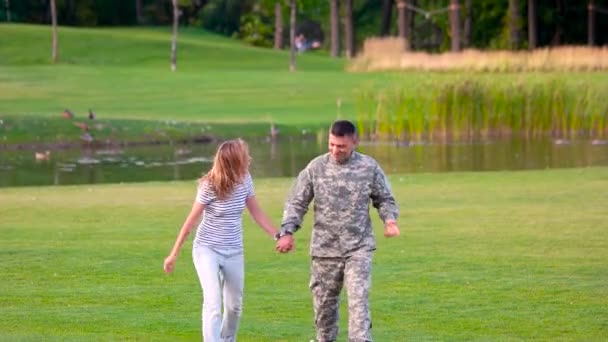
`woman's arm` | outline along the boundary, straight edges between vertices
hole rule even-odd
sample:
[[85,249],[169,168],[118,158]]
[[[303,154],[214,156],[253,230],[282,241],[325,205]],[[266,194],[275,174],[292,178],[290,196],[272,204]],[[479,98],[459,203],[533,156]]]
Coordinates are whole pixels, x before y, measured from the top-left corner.
[[204,205],[195,200],[193,204],[190,212],[182,226],[182,227],[177,237],[174,245],[169,255],[164,262],[164,268],[165,272],[169,273],[173,271],[174,265],[180,250],[186,238],[189,234],[194,224],[198,219],[202,213],[204,209]]
[[271,221],[263,211],[256,200],[255,196],[247,197],[246,204],[248,210],[256,223],[268,234],[274,238],[278,232],[278,231]]

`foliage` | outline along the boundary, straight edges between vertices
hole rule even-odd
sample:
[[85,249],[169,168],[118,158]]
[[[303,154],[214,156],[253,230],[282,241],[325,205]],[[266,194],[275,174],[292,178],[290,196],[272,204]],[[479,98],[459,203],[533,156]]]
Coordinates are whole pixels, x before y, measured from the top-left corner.
[[210,0],[204,8],[200,11],[199,17],[202,27],[208,30],[230,36],[238,35],[241,22],[241,16],[251,10],[252,1],[230,0]]
[[[200,27],[229,36],[237,36],[256,45],[268,46],[270,33],[273,29],[275,0],[178,0],[182,13],[182,24]],[[538,46],[570,44],[585,44],[587,39],[587,1],[567,0],[536,0]],[[59,25],[90,26],[123,26],[136,24],[134,0],[106,0],[102,1],[84,0],[57,0]],[[506,48],[508,35],[506,21],[508,0],[472,0],[471,47],[489,49]],[[413,44],[418,49],[432,51],[444,51],[449,49],[450,37],[447,7],[450,0],[417,0],[416,5],[419,9],[433,13],[427,18],[418,12],[414,13],[414,27]],[[379,35],[382,15],[382,0],[354,0],[353,17],[357,44],[360,45],[367,38]],[[322,28],[322,32],[315,37],[327,36],[329,31],[329,6],[327,0],[297,0],[299,30],[307,30],[300,27],[300,23],[310,22]],[[13,22],[48,23],[48,2],[39,0],[10,1]],[[171,0],[143,0],[146,24],[163,25],[170,24],[172,19]],[[597,43],[601,45],[608,43],[608,36],[599,33],[608,31],[608,21],[604,12],[598,12],[596,20]],[[527,2],[522,0],[519,4],[520,8],[521,28],[525,31],[527,27]],[[390,31],[395,36],[397,29],[397,10],[393,7]],[[0,1],[0,21],[6,20],[5,1]],[[596,5],[601,8],[608,9],[608,0],[595,0]],[[289,7],[283,2],[283,17],[288,18]],[[523,34],[522,47],[526,46],[527,35]],[[289,27],[289,20],[284,20],[285,28]],[[460,20],[465,20],[463,8]]]
[[479,48],[487,47],[494,48],[507,48],[508,44],[507,40],[508,34],[504,19],[507,14],[508,7],[505,5],[506,1],[501,2],[480,0],[474,0],[473,8],[475,21],[472,25],[472,46]]
[[[356,42],[356,46],[361,46],[364,39],[371,36],[378,36],[381,24],[381,15],[382,1],[353,1],[353,18]],[[329,18],[324,18],[325,21],[329,22]]]
[[261,10],[256,10],[242,16],[239,31],[239,37],[244,41],[252,45],[256,46],[269,47],[273,46],[274,38],[274,25],[270,16],[265,12]]

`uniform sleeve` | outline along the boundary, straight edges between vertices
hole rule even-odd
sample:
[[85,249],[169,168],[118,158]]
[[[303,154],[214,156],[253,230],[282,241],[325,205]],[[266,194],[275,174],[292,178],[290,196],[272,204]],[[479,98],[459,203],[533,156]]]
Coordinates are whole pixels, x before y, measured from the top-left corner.
[[308,210],[308,207],[314,196],[313,186],[309,168],[305,168],[299,175],[286,202],[283,213],[283,217],[281,225],[281,231],[293,233],[300,228],[304,216]]
[[199,185],[197,192],[196,199],[197,202],[206,206],[211,202],[214,197],[213,191],[211,189],[210,184],[206,181],[202,181]]
[[247,194],[247,198],[249,198],[255,196],[254,186],[252,178],[250,174],[248,173],[246,177],[245,185],[246,185]]
[[388,180],[380,166],[378,164],[374,171],[374,175],[371,196],[372,204],[378,211],[380,217],[384,222],[387,220],[396,220],[399,215],[399,210],[396,204],[393,194],[392,194]]

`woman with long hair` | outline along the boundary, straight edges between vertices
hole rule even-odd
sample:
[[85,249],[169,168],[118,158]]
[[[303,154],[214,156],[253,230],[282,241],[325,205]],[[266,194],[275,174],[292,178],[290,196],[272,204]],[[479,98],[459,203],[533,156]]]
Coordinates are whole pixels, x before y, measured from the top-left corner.
[[173,271],[181,247],[196,221],[202,216],[193,244],[193,259],[203,292],[202,327],[203,340],[207,342],[235,341],[242,308],[244,281],[244,270],[242,224],[242,214],[246,206],[255,222],[269,235],[275,237],[278,231],[260,207],[254,195],[253,183],[249,170],[250,157],[247,144],[241,138],[224,142],[218,147],[211,170],[200,179],[196,197],[191,210],[182,226],[170,254],[164,261],[164,270],[168,273]]

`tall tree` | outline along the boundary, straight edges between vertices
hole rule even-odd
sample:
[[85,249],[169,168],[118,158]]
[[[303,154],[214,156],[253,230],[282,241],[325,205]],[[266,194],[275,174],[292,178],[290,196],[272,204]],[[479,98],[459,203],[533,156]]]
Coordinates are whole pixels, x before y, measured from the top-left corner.
[[345,55],[348,59],[352,58],[355,54],[355,38],[354,34],[353,11],[353,0],[345,0],[344,15],[344,24],[345,46]]
[[135,0],[136,18],[137,23],[140,24],[140,25],[144,23],[143,10],[143,0]]
[[178,5],[178,0],[172,0],[173,8],[173,29],[171,49],[171,58],[170,56],[171,64],[171,70],[174,71],[176,70],[176,59],[177,41],[178,31],[179,17],[180,11]]
[[282,49],[283,45],[283,26],[282,7],[280,1],[276,1],[274,7],[275,24],[274,37],[274,49]]
[[57,16],[56,5],[55,0],[50,0],[50,4],[52,27],[52,63],[57,63],[58,49],[57,25]]
[[508,17],[509,42],[509,47],[514,50],[520,48],[520,33],[521,21],[519,11],[519,0],[509,0],[509,5],[507,19]]
[[537,47],[537,35],[536,28],[537,30],[536,17],[536,0],[528,0],[528,46],[531,51]]
[[380,36],[385,36],[389,35],[390,31],[392,14],[393,5],[394,1],[392,0],[383,0],[382,9],[382,18],[380,32]]
[[460,14],[460,9],[459,0],[451,0],[449,8],[449,15],[451,31],[451,51],[454,52],[460,51],[460,17],[459,12]]
[[332,57],[338,57],[340,49],[339,32],[339,4],[338,0],[330,0],[330,53]]
[[410,10],[406,5],[406,0],[397,0],[398,18],[398,34],[400,38],[404,40],[406,50],[409,50],[411,46],[410,41],[410,36],[408,35],[407,22],[407,17],[406,19],[407,14]]
[[588,6],[588,45],[591,46],[595,45],[595,2],[594,0],[590,0]]
[[406,47],[409,51],[413,48],[414,28],[414,17],[415,13],[410,6],[416,6],[416,0],[406,0],[406,4],[405,15],[405,37],[407,38],[406,43]]
[[463,47],[470,47],[471,43],[471,29],[473,12],[472,5],[472,0],[465,0],[464,18],[463,35]]
[[555,0],[555,10],[557,13],[557,17],[554,21],[555,25],[555,30],[552,37],[551,42],[552,46],[558,46],[562,44],[562,38],[564,31],[562,24],[564,20],[565,14],[564,3],[560,0]]
[[295,42],[296,20],[296,0],[290,0],[290,68],[289,68],[292,72],[296,70],[296,57],[295,59],[296,51]]

